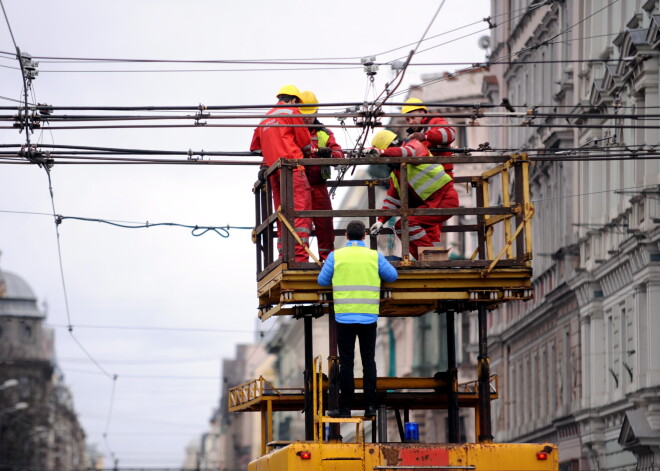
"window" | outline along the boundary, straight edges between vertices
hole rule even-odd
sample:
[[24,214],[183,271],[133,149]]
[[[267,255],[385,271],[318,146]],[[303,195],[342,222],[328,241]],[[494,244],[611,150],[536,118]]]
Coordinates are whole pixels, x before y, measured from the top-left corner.
[[22,340],[27,342],[31,342],[33,338],[33,330],[31,325],[23,323],[20,327],[21,337]]

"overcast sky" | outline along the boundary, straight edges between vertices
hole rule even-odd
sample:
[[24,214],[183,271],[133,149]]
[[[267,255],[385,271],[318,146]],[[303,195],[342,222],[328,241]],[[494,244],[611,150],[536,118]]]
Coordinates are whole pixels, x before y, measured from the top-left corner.
[[[52,213],[46,171],[33,165],[0,164],[0,269],[18,274],[32,286],[56,333],[57,356],[88,439],[107,455],[113,451],[121,467],[182,465],[185,445],[205,430],[220,393],[221,358],[233,356],[235,344],[255,339],[257,298],[253,247],[249,230],[232,229],[226,239],[212,232],[195,238],[187,228],[122,229],[99,223],[66,220],[59,226],[62,266],[68,301],[66,307],[53,217],[31,213]],[[314,91],[321,102],[358,102],[373,97],[358,58],[371,55],[384,62],[404,57],[425,31],[441,2],[367,1],[329,1],[323,2],[250,0],[242,2],[199,0],[2,0],[18,47],[33,56],[140,59],[275,59],[346,58],[353,68],[322,70],[296,65],[247,67],[242,65],[66,63],[57,65],[41,59],[30,100],[55,106],[237,105],[274,103],[279,86],[289,83]],[[257,167],[205,166],[56,165],[51,171],[56,214],[134,222],[170,222],[193,225],[253,226],[252,188]],[[175,150],[248,151],[252,128],[69,130],[33,133],[32,141],[42,145],[59,144]],[[465,66],[414,67],[414,62],[476,62],[485,60],[476,40],[489,32],[482,19],[489,14],[489,0],[447,0],[429,31],[420,49],[432,48],[415,56],[401,89],[420,81],[420,74],[457,70]],[[21,97],[22,81],[15,59],[0,54],[0,106],[14,106]],[[0,18],[0,52],[16,52],[4,18]],[[0,144],[23,143],[26,136],[15,130],[0,129]],[[373,88],[378,94],[393,76],[389,67],[381,66]],[[335,130],[340,144],[351,148],[356,134]],[[75,337],[101,366],[94,365],[66,330],[66,325],[73,324]],[[118,376],[111,415],[112,381],[106,373]],[[467,27],[442,36],[436,35],[463,26]],[[182,67],[188,72],[165,72]]]

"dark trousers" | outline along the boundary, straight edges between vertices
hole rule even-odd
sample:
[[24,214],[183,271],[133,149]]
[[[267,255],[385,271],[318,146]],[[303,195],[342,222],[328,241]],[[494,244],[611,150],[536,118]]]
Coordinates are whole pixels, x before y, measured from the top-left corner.
[[339,407],[343,409],[351,409],[354,397],[354,368],[355,346],[356,336],[359,340],[363,371],[363,387],[365,399],[365,406],[376,405],[376,379],[377,375],[375,357],[375,350],[377,326],[376,322],[369,324],[347,324],[337,322],[337,328],[338,348],[340,369],[339,374],[340,396]]

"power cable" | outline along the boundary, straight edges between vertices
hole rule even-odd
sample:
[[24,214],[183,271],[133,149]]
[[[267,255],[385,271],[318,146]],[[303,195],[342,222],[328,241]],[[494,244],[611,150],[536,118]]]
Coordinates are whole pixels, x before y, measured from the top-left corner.
[[[282,105],[261,105],[257,104],[243,105],[195,105],[173,106],[162,105],[148,106],[108,106],[104,105],[90,106],[52,105],[31,103],[39,113],[51,113],[55,110],[62,111],[116,111],[131,112],[135,111],[152,112],[168,112],[197,111],[211,112],[219,114],[237,110],[246,111],[264,109],[284,106]],[[348,117],[355,117],[360,115],[355,111],[346,111],[344,107],[352,107],[364,105],[364,102],[343,102],[339,103],[318,103],[319,108],[334,108],[337,112],[330,114],[309,114],[319,118],[331,118],[339,116]],[[526,109],[534,108],[567,109],[574,109],[577,105],[547,104],[537,104],[535,105],[511,105],[515,108]],[[475,103],[428,102],[430,106],[453,108],[472,108]],[[647,105],[643,106],[635,105],[621,105],[621,109],[659,109],[660,105]],[[0,111],[16,112],[16,106],[0,106]],[[397,107],[405,105],[405,102],[389,102],[382,106]],[[479,105],[485,108],[499,108],[500,105],[485,103]],[[249,114],[235,117],[258,118],[264,114]],[[447,77],[443,77],[443,80],[464,74],[464,70]],[[550,63],[575,62],[567,59],[566,61],[544,61]],[[5,97],[5,99],[23,104],[23,101]],[[604,62],[601,60],[584,60],[584,62]],[[4,119],[13,119],[14,115],[6,115]]]
[[[186,380],[184,381],[195,380],[204,381],[211,380],[218,381],[218,376],[210,375],[206,376],[198,375],[167,375],[145,374],[121,374],[121,378],[125,380],[129,379],[165,380]],[[80,370],[72,368],[63,368],[63,371],[74,373],[96,375],[103,374],[96,370]]]
[[[233,229],[242,230],[253,230],[252,226],[233,226],[229,225],[223,226],[211,226],[189,225],[171,222],[161,223],[138,222],[110,220],[98,218],[93,218],[73,216],[64,216],[56,214],[55,216],[57,225],[61,224],[61,222],[68,219],[89,222],[98,222],[122,228],[137,229],[162,226],[177,227],[192,229],[191,234],[196,237],[203,235],[209,231],[214,232],[224,238],[229,238],[229,230]],[[53,216],[53,214],[33,212],[4,210],[0,210],[0,213],[27,214],[32,215],[44,215]]]
[[[69,325],[68,330],[73,340],[98,369],[106,376],[111,377],[113,382],[112,394],[108,416],[108,427],[114,399],[114,387],[117,377],[116,375],[111,376],[90,353],[75,336],[71,325],[71,321],[67,290],[65,281],[61,251],[60,236],[57,225],[55,225],[60,272],[67,316]],[[21,66],[21,72],[23,80],[24,92],[25,119],[27,120],[29,111],[28,90],[29,90],[30,80],[25,69],[24,58],[17,45],[4,7],[4,3],[0,0],[0,5],[2,8],[11,37],[16,50],[16,57]],[[48,184],[51,201],[51,205],[54,216],[56,212],[50,172],[47,165],[43,165],[48,178]],[[27,154],[27,158],[32,161],[30,154],[30,126],[25,126]],[[113,456],[114,455],[108,444],[108,449]],[[43,164],[38,161],[33,161],[41,166]]]
[[[424,102],[426,106],[452,108],[465,108],[473,110],[462,112],[460,109],[454,112],[438,112],[426,113],[431,117],[442,116],[448,118],[462,118],[466,119],[483,118],[556,118],[602,119],[613,118],[644,119],[659,118],[660,114],[647,114],[635,113],[627,114],[598,112],[594,111],[578,114],[574,113],[546,112],[537,110],[537,106],[517,106],[525,111],[517,112],[484,111],[480,109],[475,113],[473,104]],[[157,115],[153,114],[105,115],[75,114],[57,115],[52,114],[47,117],[49,122],[127,121],[172,120],[224,120],[265,118],[269,115],[245,114],[235,114],[205,115],[201,118],[195,115]],[[319,114],[312,116],[322,118],[326,117],[339,119],[358,118],[363,115],[358,112],[344,112],[329,114]],[[378,117],[385,118],[398,118],[405,117],[401,112],[382,112]],[[0,115],[0,121],[15,121],[16,117],[12,115]],[[310,128],[331,127],[338,127],[339,125],[312,124],[306,126]],[[482,108],[487,109],[499,108],[501,106],[485,103]],[[242,152],[234,155],[256,155],[258,154]],[[255,127],[253,123],[242,125],[248,127]],[[87,146],[87,148],[98,150],[106,150]],[[278,127],[290,127],[282,124]],[[403,106],[390,104],[386,106]]]
[[[571,30],[576,26],[611,6],[620,0],[612,0],[609,4],[599,10],[584,18],[578,22],[561,31],[548,39],[537,44],[506,55],[499,59],[489,59],[487,63],[474,65],[470,68],[452,75],[452,77],[443,77],[420,84],[417,88],[423,88],[433,84],[441,82],[464,74],[473,72],[476,69],[481,68],[484,66],[490,66],[494,64],[507,63],[506,60],[514,56],[519,56],[525,52],[537,49],[542,46],[549,44],[553,40]],[[515,65],[525,63],[521,61],[514,61]],[[406,93],[408,92],[399,92],[395,96]],[[540,6],[548,4],[546,1]]]
[[117,375],[113,375],[110,402],[105,424],[104,430],[102,434],[103,439],[107,449],[114,461],[115,455],[112,449],[109,444],[108,437],[112,414],[115,399],[116,385]]
[[[220,333],[245,333],[254,334],[255,330],[225,329],[201,327],[196,328],[190,327],[171,327],[149,326],[137,326],[115,325],[101,325],[75,324],[76,329],[84,328],[91,329],[116,330],[132,330],[155,331],[180,332],[185,332]],[[68,325],[54,324],[47,324],[50,326],[56,328],[68,328]]]
[[[52,215],[55,219],[55,226],[57,250],[65,307],[68,323],[67,331],[69,332],[70,336],[83,352],[102,374],[109,378],[112,382],[111,397],[106,424],[109,427],[110,420],[112,412],[115,394],[115,390],[117,375],[109,373],[91,354],[82,344],[73,332],[73,327],[71,319],[67,288],[64,273],[63,262],[59,229],[59,223],[57,222],[54,195],[50,170],[48,165],[42,165],[45,171],[48,179],[48,187],[51,201]],[[107,440],[107,431],[103,437],[105,444],[112,457],[114,454]]]
[[340,70],[349,70],[360,69],[362,66],[353,65],[351,66],[323,67],[275,68],[243,69],[150,69],[143,69],[131,70],[123,69],[113,70],[109,69],[89,70],[72,69],[62,70],[55,70],[41,69],[40,72],[45,73],[74,73],[78,74],[83,73],[197,73],[201,72],[205,73],[214,72],[224,73],[229,72],[262,72],[285,71],[317,71]]
[[64,216],[56,215],[58,225],[64,220],[68,219],[82,221],[102,223],[122,228],[133,229],[139,229],[162,226],[179,227],[192,229],[191,234],[196,237],[201,236],[210,231],[214,232],[223,238],[228,238],[230,229],[252,230],[254,227],[242,226],[201,226],[195,225],[195,226],[176,223],[151,223],[147,222],[143,224],[123,224],[114,222],[107,220],[95,218],[89,218],[69,216]]
[[15,49],[19,49],[18,48],[12,29],[5,9],[4,4],[2,0],[0,0],[0,5],[2,8],[3,14],[5,18],[8,29]]

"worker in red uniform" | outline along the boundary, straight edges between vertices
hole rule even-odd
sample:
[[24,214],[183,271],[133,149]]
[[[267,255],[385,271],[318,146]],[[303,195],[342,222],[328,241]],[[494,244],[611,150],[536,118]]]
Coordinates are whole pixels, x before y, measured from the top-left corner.
[[[446,119],[441,117],[413,116],[407,116],[406,121],[411,127],[406,130],[409,139],[416,139],[423,143],[429,149],[437,147],[448,147],[456,140],[456,133],[454,129],[450,127]],[[402,107],[402,114],[428,114],[428,109],[419,98],[410,98],[406,101],[406,105]],[[454,163],[444,163],[443,167],[452,180],[449,184],[453,187],[454,169]],[[431,155],[438,156],[450,156],[453,154],[448,151],[433,151]],[[442,224],[440,224],[438,229],[442,230]]]
[[[309,128],[313,146],[317,150],[314,157],[327,158],[344,158],[345,156],[340,145],[336,141],[332,131],[324,127],[317,127],[323,124],[316,118],[305,115],[318,113],[318,106],[312,107],[301,107],[300,110],[303,115],[303,122],[308,125],[318,125]],[[307,177],[311,187],[312,209],[317,210],[333,210],[326,181],[330,176],[330,166],[305,166]],[[312,219],[317,239],[320,259],[324,261],[334,249],[335,230],[332,218],[316,217]],[[314,93],[310,91],[304,91],[301,95],[303,104],[318,105],[318,100]]]
[[[427,148],[444,147],[448,147],[453,143],[456,138],[456,132],[448,123],[445,118],[422,116],[420,114],[428,114],[428,109],[419,98],[410,98],[405,101],[406,105],[402,107],[402,114],[419,114],[416,116],[407,116],[406,121],[411,127],[406,130],[408,134],[408,139],[416,139],[424,144]],[[442,164],[445,171],[453,178],[453,163]],[[453,154],[447,151],[443,152],[436,151],[431,155],[450,156]]]
[[[451,184],[452,180],[441,164],[413,164],[407,166],[408,172],[408,198],[409,208],[457,208],[459,204],[457,192]],[[409,226],[409,249],[415,260],[419,258],[418,247],[431,247],[440,241],[442,224],[452,216],[438,215],[436,216],[412,216],[408,218]],[[371,151],[383,157],[426,157],[431,155],[427,147],[418,140],[413,139],[400,143],[396,134],[388,130],[383,130],[376,134],[371,142],[374,147]],[[400,171],[398,167],[393,167],[390,176],[390,184],[381,209],[399,209],[401,205],[399,188]],[[371,227],[369,232],[376,236],[389,217],[382,216]],[[395,230],[400,236],[400,219],[395,226]]]
[[[312,144],[310,134],[307,128],[303,126],[286,126],[290,125],[303,125],[300,112],[296,104],[301,103],[301,92],[293,85],[284,85],[277,94],[278,105],[289,105],[272,109],[267,113],[268,117],[261,122],[261,126],[255,129],[250,147],[251,152],[261,150],[263,157],[263,162],[259,172],[259,180],[264,182],[266,169],[281,158],[290,159],[301,159],[312,154]],[[310,186],[303,166],[299,166],[293,170],[293,181],[294,211],[312,210]],[[307,250],[311,229],[311,218],[294,218],[294,230],[301,240],[303,245],[297,243],[295,247],[295,262],[308,262],[309,258]],[[280,209],[280,172],[278,171],[270,176],[270,182],[275,210]],[[282,225],[279,221],[277,225],[278,239],[278,250],[281,256],[282,250]]]

